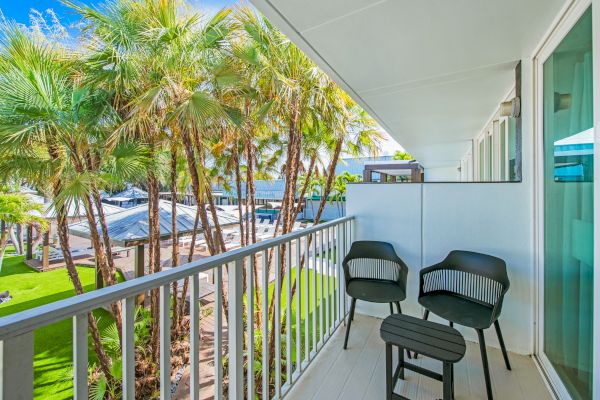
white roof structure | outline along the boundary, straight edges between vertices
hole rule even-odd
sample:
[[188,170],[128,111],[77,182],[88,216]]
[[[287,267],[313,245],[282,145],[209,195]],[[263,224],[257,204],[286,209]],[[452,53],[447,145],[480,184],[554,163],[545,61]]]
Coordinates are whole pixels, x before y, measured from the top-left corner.
[[[126,209],[114,214],[107,216],[106,221],[108,228],[108,232],[112,242],[116,245],[127,247],[148,242],[149,227],[148,218],[148,204],[144,204],[138,206]],[[193,229],[196,212],[196,207],[187,206],[177,203],[177,216],[178,234],[181,236],[191,233]],[[159,203],[160,232],[161,238],[166,239],[170,238],[171,234],[171,202],[162,200]],[[90,238],[90,229],[86,220],[69,226],[69,232],[73,235],[86,238]],[[236,225],[239,221],[236,217],[230,214],[222,212],[218,212],[219,222],[221,226]],[[212,220],[209,213],[209,220],[212,225]],[[98,226],[98,230],[102,229]]]
[[106,200],[118,202],[123,202],[138,199],[148,199],[148,193],[141,189],[134,186],[128,186],[126,189],[106,199]]
[[[70,218],[85,217],[86,213],[84,205],[82,201],[72,202],[68,205],[67,212],[67,217]],[[44,213],[44,216],[49,219],[54,219],[57,217],[55,208],[53,202],[47,202],[46,205],[46,209]],[[110,215],[124,210],[123,208],[108,204],[103,203],[103,210],[105,215]],[[94,216],[98,214],[96,206],[93,206]]]
[[519,60],[530,56],[564,4],[566,0],[515,0],[493,1],[469,0],[453,1],[293,0],[250,0],[273,24],[278,27],[370,114],[397,141],[426,168],[456,167],[468,149],[471,141],[484,127],[515,82],[515,67]]

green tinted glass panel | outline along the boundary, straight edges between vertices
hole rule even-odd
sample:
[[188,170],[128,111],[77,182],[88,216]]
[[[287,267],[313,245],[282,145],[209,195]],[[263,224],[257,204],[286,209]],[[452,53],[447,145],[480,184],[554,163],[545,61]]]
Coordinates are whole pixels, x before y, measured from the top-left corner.
[[592,22],[590,9],[585,13],[544,64],[544,251],[544,351],[573,399],[592,399],[593,321],[593,264],[594,260],[593,237],[593,137],[591,130],[593,125],[592,56]]

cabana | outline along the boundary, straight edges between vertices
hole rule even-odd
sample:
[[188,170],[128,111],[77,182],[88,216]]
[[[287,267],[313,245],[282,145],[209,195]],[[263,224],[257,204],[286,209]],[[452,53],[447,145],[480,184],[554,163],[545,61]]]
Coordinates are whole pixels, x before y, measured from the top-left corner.
[[[106,217],[106,221],[109,235],[112,245],[124,247],[135,247],[135,278],[143,276],[145,263],[144,254],[144,247],[149,241],[148,203],[130,208]],[[196,208],[177,203],[177,228],[179,237],[193,233]],[[171,202],[160,200],[159,205],[160,233],[160,240],[170,239],[172,234],[171,223]],[[90,239],[90,227],[86,220],[69,226],[69,234]],[[232,214],[217,211],[219,222],[222,227],[234,225],[239,223],[238,219]],[[209,223],[213,223],[212,219],[209,214]],[[96,227],[101,232],[101,226]]]
[[[50,239],[51,233],[55,228],[57,216],[55,207],[53,202],[45,202],[44,198],[35,194],[27,194],[33,201],[40,204],[44,204],[45,210],[42,215],[49,220],[48,230],[43,234],[42,245],[42,250],[40,255],[41,269],[48,269],[51,259]],[[82,201],[68,203],[66,213],[67,221],[71,223],[80,221],[86,217],[85,207]],[[27,246],[26,251],[26,262],[33,260],[33,230],[31,226],[27,226],[26,242]],[[106,216],[122,211],[123,208],[108,204],[103,204],[103,211]],[[94,215],[98,215],[97,209],[94,204],[93,209]],[[57,255],[53,260],[58,260],[61,255]]]
[[126,189],[110,197],[105,198],[104,200],[112,204],[115,204],[121,207],[125,207],[126,208],[135,206],[143,203],[147,203],[148,199],[148,193],[141,189],[134,186],[128,186]]

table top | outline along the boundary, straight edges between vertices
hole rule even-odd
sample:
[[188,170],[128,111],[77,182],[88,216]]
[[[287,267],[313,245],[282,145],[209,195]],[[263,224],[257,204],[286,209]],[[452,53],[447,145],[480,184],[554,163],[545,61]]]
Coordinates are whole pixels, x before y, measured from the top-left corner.
[[429,321],[401,314],[393,314],[386,318],[381,324],[380,333],[382,339],[387,343],[402,347],[416,352],[423,355],[445,362],[457,362],[464,357],[466,349],[465,341],[462,335],[454,328]]

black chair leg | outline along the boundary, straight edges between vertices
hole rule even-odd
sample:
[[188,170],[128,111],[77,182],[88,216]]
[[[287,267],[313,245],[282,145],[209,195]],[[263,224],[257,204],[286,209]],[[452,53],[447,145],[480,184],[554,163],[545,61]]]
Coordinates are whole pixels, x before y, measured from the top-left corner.
[[486,348],[484,334],[482,329],[477,329],[477,331],[479,342],[482,359],[487,394],[488,400],[493,400],[493,396],[490,375]]
[[454,326],[454,323],[451,321],[449,321],[449,326],[452,327]]
[[401,306],[399,301],[398,301],[396,302],[395,302],[397,310],[398,313],[401,314],[402,314],[402,311]]
[[351,300],[350,312],[345,338],[343,349],[347,349],[347,341],[348,343],[349,334],[354,315],[356,300],[357,299],[353,298]]
[[394,303],[390,303],[390,314],[393,314],[394,312],[394,306],[392,304]]
[[499,342],[502,352],[506,367],[509,370],[511,370],[511,367],[506,349],[499,323],[497,319],[494,323],[495,328]]

